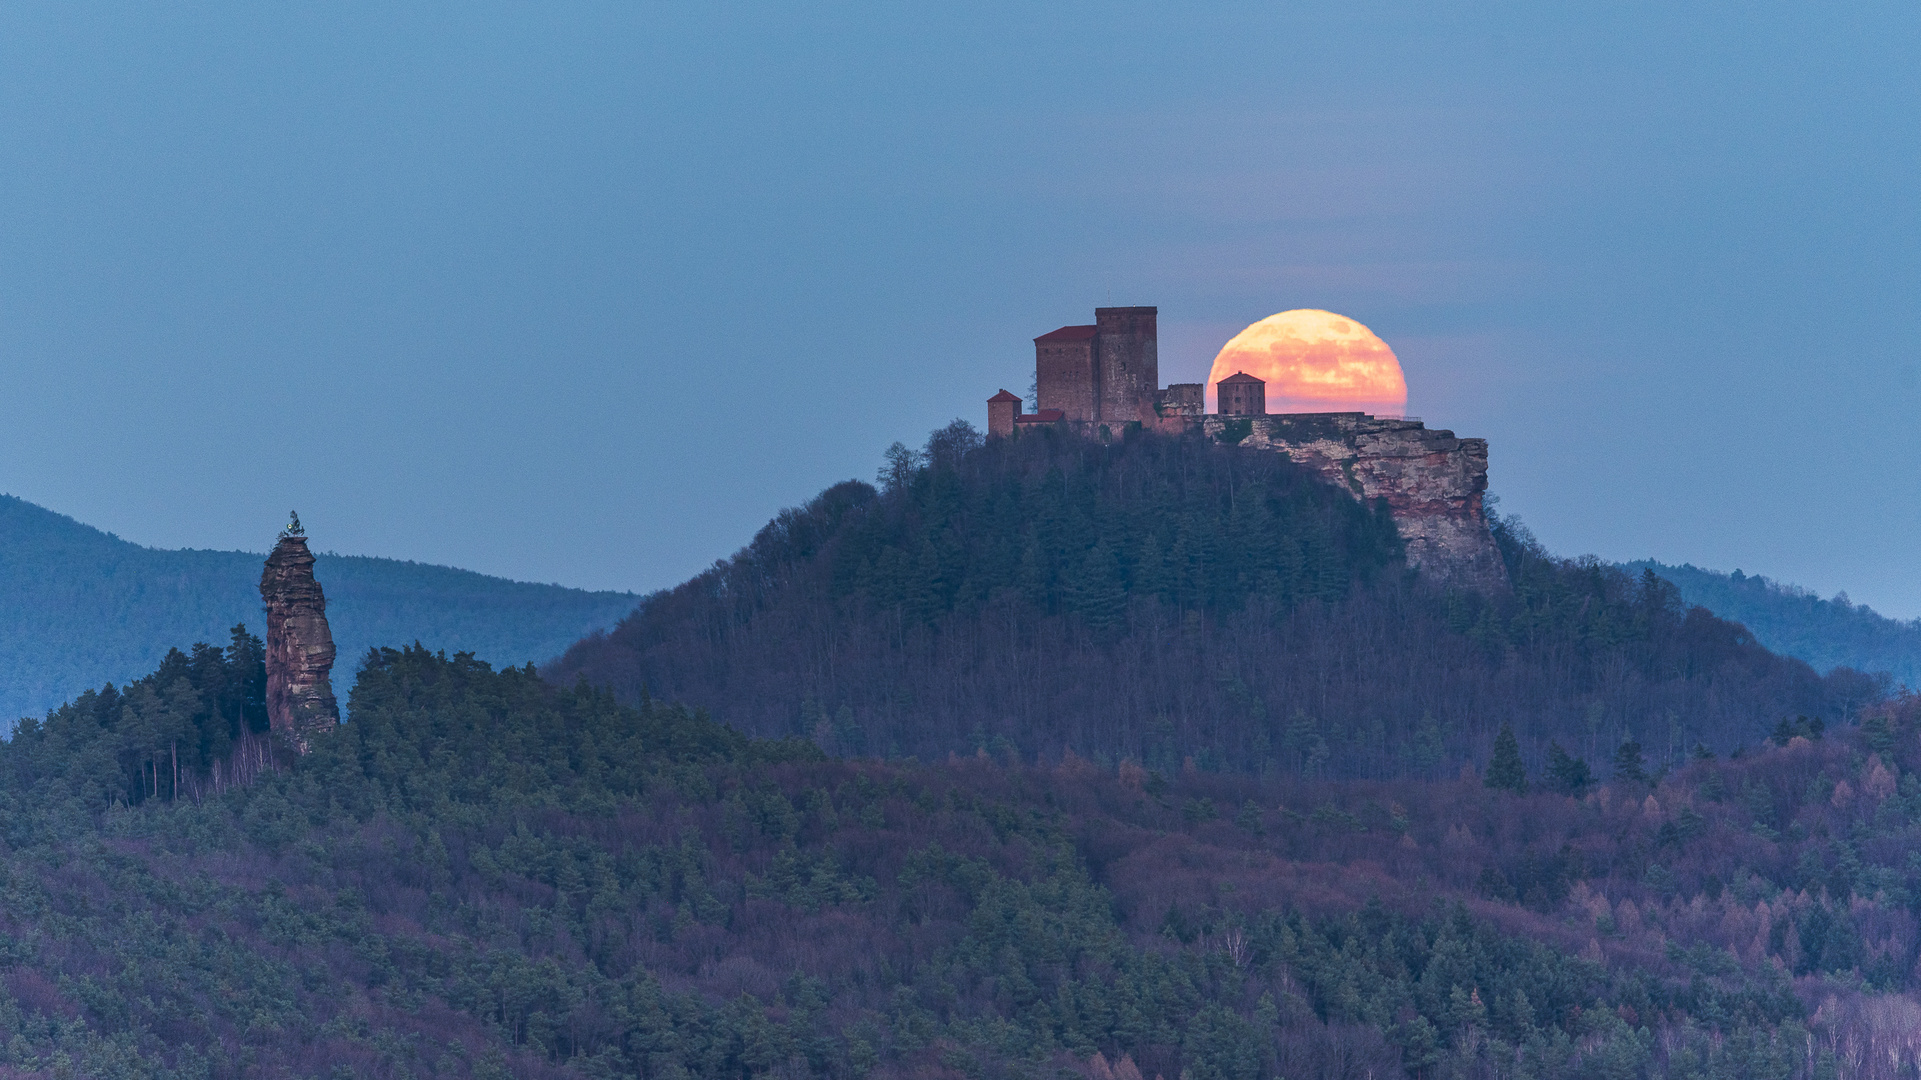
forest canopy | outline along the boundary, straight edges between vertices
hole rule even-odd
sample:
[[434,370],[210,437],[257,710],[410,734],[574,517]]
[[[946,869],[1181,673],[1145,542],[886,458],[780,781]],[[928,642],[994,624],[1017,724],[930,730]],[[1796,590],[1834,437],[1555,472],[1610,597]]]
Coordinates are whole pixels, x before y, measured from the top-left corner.
[[1697,607],[1657,575],[1550,556],[1511,518],[1495,522],[1513,589],[1496,597],[1430,590],[1405,568],[1390,520],[1272,456],[1194,440],[983,442],[958,423],[890,456],[877,485],[843,483],[770,524],[746,550],[577,650],[559,679],[414,646],[362,655],[342,723],[297,756],[266,733],[262,643],[237,625],[226,644],[169,651],[149,676],[82,694],[0,746],[0,1073],[30,1076],[782,1077],[1391,1080],[1911,1076],[1921,1012],[1921,702],[1848,670],[1822,678]]
[[1658,766],[1678,764],[1696,743],[1723,751],[1761,740],[1782,716],[1833,715],[1871,698],[1852,671],[1825,680],[1803,663],[1771,654],[1741,627],[1684,604],[1659,576],[1551,556],[1515,521],[1496,518],[1495,531],[1514,589],[1494,596],[1432,590],[1405,569],[1391,520],[1275,454],[1191,439],[1134,436],[1107,445],[1050,431],[986,442],[958,420],[915,451],[896,446],[875,486],[848,481],[777,517],[741,552],[679,588],[652,595],[611,633],[589,637],[546,670],[558,682],[584,678],[631,702],[649,693],[703,706],[727,723],[759,735],[804,734],[841,753],[935,757],[1003,746],[1052,758],[1066,752],[1172,770],[1190,755],[1201,768],[1338,776],[1442,776],[1486,752],[1503,724],[1512,727],[1525,760],[1543,763],[1551,741],[1597,764],[1624,741],[1640,742]]
[[1687,565],[1674,566],[1646,560],[1623,565],[1631,574],[1649,570],[1674,583],[1685,602],[1706,607],[1725,618],[1743,624],[1769,649],[1806,660],[1820,671],[1843,666],[1867,672],[1886,672],[1893,682],[1921,688],[1921,619],[1899,620],[1882,616],[1866,605],[1852,603],[1844,592],[1826,600],[1807,590],[1736,570],[1727,574]]
[[[99,694],[0,748],[0,1068],[31,1076],[832,1077],[1463,1078],[1527,1062],[1532,1077],[1825,1077],[1844,1061],[1884,1062],[1911,1026],[1921,879],[1906,857],[1921,829],[1921,709],[1905,699],[1846,729],[1795,728],[1737,761],[1697,760],[1663,780],[1618,780],[1583,797],[1469,781],[1338,782],[1095,766],[1075,757],[1045,768],[978,757],[937,765],[829,759],[811,742],[750,740],[679,704],[619,705],[606,692],[414,648],[368,655],[339,729],[225,787],[152,788],[146,710],[125,703],[114,721]],[[123,703],[154,698],[202,739],[249,729],[251,641],[235,641],[237,684],[213,679],[215,648],[195,647],[206,681],[172,667],[115,694]],[[184,712],[185,689],[240,709]]]

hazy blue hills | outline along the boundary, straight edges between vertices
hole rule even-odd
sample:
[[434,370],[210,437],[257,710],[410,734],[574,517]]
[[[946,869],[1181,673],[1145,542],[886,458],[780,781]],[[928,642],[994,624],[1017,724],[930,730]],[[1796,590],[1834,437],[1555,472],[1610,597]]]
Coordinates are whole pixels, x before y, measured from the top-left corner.
[[1826,600],[1803,588],[1736,571],[1724,573],[1688,565],[1675,566],[1645,560],[1624,564],[1635,573],[1648,567],[1677,586],[1685,603],[1702,606],[1720,617],[1743,624],[1765,647],[1804,660],[1822,672],[1843,665],[1867,672],[1889,672],[1898,683],[1921,688],[1921,620],[1903,621],[1882,616],[1866,606],[1852,604],[1844,593]]
[[[0,495],[0,728],[22,715],[40,715],[85,689],[135,678],[153,669],[168,648],[202,640],[223,645],[236,622],[264,635],[264,618],[257,589],[264,554],[230,551],[153,549],[137,545],[15,497]],[[339,656],[335,677],[344,689],[369,647],[421,643],[431,649],[469,652],[498,666],[552,660],[577,639],[613,624],[635,607],[637,596],[517,582],[452,568],[391,559],[319,554],[315,573],[324,588]]]

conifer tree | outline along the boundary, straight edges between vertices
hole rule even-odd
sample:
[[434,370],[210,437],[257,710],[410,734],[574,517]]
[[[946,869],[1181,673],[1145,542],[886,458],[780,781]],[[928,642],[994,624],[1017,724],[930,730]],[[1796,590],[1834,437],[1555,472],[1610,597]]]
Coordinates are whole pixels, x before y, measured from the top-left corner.
[[1614,759],[1614,772],[1616,779],[1640,783],[1648,782],[1641,745],[1637,741],[1629,740],[1623,742],[1617,750]]
[[1111,548],[1103,541],[1097,543],[1088,553],[1078,574],[1068,582],[1067,600],[1070,608],[1085,619],[1089,626],[1098,631],[1107,631],[1121,623],[1125,617],[1127,599],[1120,565]]
[[1504,724],[1495,741],[1493,755],[1483,783],[1489,788],[1510,790],[1518,794],[1524,794],[1528,788],[1525,767],[1520,755],[1517,740],[1510,725]]
[[1142,542],[1135,575],[1135,590],[1144,595],[1153,596],[1164,600],[1171,600],[1174,592],[1173,580],[1167,565],[1168,561],[1158,537],[1150,532]]
[[1577,796],[1583,793],[1593,782],[1591,770],[1585,759],[1572,756],[1557,742],[1550,742],[1548,753],[1547,780],[1550,788],[1560,793]]

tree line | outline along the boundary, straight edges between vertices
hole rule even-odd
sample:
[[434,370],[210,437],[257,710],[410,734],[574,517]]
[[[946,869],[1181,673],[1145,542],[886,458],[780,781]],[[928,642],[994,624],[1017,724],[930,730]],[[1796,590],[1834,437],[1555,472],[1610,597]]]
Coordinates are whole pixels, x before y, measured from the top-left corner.
[[43,720],[24,718],[16,725],[0,761],[18,785],[43,784],[56,777],[67,782],[63,794],[90,804],[139,805],[148,801],[191,797],[233,776],[234,770],[264,764],[266,752],[265,653],[262,641],[242,624],[232,627],[226,648],[198,642],[188,652],[170,648],[155,671],[118,689],[111,682],[50,712]]

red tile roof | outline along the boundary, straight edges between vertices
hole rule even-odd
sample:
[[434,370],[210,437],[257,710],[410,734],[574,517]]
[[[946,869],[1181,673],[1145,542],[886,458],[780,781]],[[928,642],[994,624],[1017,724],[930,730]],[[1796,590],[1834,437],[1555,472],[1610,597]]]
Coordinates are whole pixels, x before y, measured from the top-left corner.
[[1264,384],[1264,380],[1246,374],[1242,372],[1238,372],[1235,374],[1219,381],[1221,384],[1230,383],[1260,383]]
[[1060,421],[1064,418],[1064,411],[1059,409],[1046,409],[1034,413],[1017,415],[1014,419],[1016,423],[1048,423]]
[[1018,402],[1023,401],[1020,397],[1012,394],[1005,389],[1001,389],[996,395],[988,399],[988,403],[1007,402],[1007,401]]
[[1094,325],[1065,326],[1033,340],[1037,343],[1086,340],[1095,337],[1098,327]]

